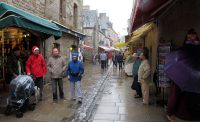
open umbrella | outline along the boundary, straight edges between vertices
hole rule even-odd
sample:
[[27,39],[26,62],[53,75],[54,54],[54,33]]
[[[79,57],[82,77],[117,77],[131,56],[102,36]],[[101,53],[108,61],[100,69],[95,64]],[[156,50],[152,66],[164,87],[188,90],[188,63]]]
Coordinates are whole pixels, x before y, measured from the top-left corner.
[[182,48],[169,54],[166,58],[165,69],[166,74],[184,91],[192,92],[196,93],[200,93],[200,46],[186,46]]

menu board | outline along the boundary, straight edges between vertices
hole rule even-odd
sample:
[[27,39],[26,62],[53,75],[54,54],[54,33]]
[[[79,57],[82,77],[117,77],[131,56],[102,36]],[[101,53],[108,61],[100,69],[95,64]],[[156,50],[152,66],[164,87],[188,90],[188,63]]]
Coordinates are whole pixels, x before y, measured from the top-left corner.
[[159,44],[158,49],[158,65],[157,69],[158,73],[158,81],[159,87],[170,87],[170,79],[164,71],[165,60],[168,53],[170,53],[171,45],[170,43],[167,43],[163,44]]

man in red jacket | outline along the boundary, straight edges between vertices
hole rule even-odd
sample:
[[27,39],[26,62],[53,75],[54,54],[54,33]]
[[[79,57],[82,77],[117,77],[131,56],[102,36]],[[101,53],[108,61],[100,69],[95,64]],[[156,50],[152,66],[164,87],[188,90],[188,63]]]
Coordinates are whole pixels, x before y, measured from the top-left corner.
[[43,77],[46,73],[47,72],[46,67],[45,60],[43,56],[39,53],[39,48],[37,46],[33,46],[32,51],[32,53],[29,58],[26,65],[26,69],[27,75],[33,75],[33,76],[35,79],[35,85],[40,88],[40,102],[42,99],[43,83]]

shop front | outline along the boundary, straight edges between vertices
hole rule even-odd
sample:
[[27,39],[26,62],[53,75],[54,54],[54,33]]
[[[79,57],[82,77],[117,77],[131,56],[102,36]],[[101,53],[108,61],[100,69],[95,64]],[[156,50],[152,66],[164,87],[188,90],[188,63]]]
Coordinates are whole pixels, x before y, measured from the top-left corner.
[[41,52],[44,56],[45,54],[45,43],[44,43],[46,39],[52,36],[56,39],[60,38],[62,34],[62,33],[57,25],[48,20],[38,17],[19,9],[9,5],[0,2],[0,90],[6,91],[7,85],[10,81],[6,81],[7,71],[7,59],[11,54],[14,47],[16,47],[20,48],[22,61],[23,62],[23,66],[25,66],[27,58],[28,58],[31,52],[31,48],[35,45],[40,47],[41,48]]
[[32,34],[32,33],[21,28],[13,27],[7,27],[7,28],[0,30],[0,82],[1,88],[4,88],[5,90],[6,84],[7,83],[11,81],[6,81],[7,67],[7,60],[10,55],[12,55],[12,49],[16,47],[19,47],[21,51],[21,56],[23,65],[25,66],[26,61],[31,52],[31,47],[35,45],[40,45],[40,39],[36,36]]
[[[166,95],[168,95],[168,89],[171,85],[171,80],[164,70],[164,66],[166,61],[166,57],[169,53],[175,49],[178,49],[183,46],[184,41],[185,41],[188,30],[192,29],[193,30],[198,34],[200,33],[199,20],[200,15],[199,10],[200,10],[198,6],[200,2],[200,1],[194,0],[189,0],[191,1],[185,0],[160,0],[159,2],[155,2],[155,4],[149,4],[154,0],[147,0],[147,2],[142,4],[141,0],[137,0],[138,4],[138,5],[134,10],[135,18],[133,18],[132,29],[133,33],[138,30],[135,30],[140,27],[146,23],[150,21],[154,21],[156,25],[156,26],[143,36],[144,46],[148,48],[149,50],[150,61],[152,70],[152,76],[155,71],[157,71],[156,79],[154,79],[154,80],[160,88],[162,88],[163,93],[162,96],[162,105],[163,105],[167,104],[165,103],[167,99]],[[143,10],[139,10],[140,6],[143,6]]]

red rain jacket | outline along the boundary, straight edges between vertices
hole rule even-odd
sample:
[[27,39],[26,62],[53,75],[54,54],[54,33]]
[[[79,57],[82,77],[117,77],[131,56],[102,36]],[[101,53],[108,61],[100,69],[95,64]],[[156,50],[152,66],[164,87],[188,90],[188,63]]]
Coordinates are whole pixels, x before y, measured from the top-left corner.
[[[40,54],[37,55],[39,56],[35,56],[33,53],[32,55],[31,54],[26,64],[26,71],[28,75],[29,73],[35,76],[36,77],[43,77],[46,73],[47,72],[46,67],[45,61],[44,57]],[[32,54],[34,51],[34,49],[39,47],[35,46],[32,48]]]

